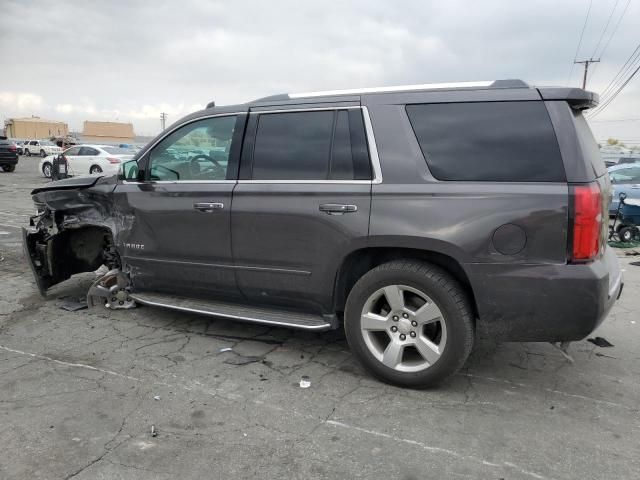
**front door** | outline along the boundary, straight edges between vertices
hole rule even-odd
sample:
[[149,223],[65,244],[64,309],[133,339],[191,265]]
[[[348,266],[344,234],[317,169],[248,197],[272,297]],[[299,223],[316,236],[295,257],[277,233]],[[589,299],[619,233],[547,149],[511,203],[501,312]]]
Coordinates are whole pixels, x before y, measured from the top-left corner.
[[236,181],[240,142],[246,115],[222,115],[195,120],[176,128],[150,150],[139,162],[146,172],[141,181],[124,181],[116,187],[117,211],[124,213],[117,243],[126,263],[130,268],[133,285],[138,290],[164,291],[178,294],[207,296],[233,296],[237,290],[232,266],[231,243],[229,230],[232,194]]
[[80,146],[74,146],[64,151],[63,155],[66,160],[68,170],[68,174],[72,176],[76,176],[81,175],[81,171],[78,162],[80,158]]
[[336,271],[340,263],[349,252],[365,246],[368,233],[372,176],[361,109],[355,106],[343,108],[270,112],[252,112],[247,129],[241,164],[241,177],[235,190],[232,211],[232,235],[237,282],[243,294],[253,302],[288,305],[324,312],[330,312]]

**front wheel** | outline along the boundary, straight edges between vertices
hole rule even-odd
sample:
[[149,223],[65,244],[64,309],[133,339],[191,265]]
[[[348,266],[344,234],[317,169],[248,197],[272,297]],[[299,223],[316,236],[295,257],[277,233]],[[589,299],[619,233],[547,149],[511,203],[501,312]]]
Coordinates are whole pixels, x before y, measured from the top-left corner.
[[31,156],[31,154],[29,150],[27,148],[25,151],[25,155],[29,157]]
[[44,158],[47,156],[45,151],[43,150],[40,151],[40,155],[43,159]]
[[92,174],[97,174],[102,173],[103,170],[102,170],[100,166],[96,165],[93,165],[90,169],[89,173]]
[[347,340],[352,350],[368,371],[385,382],[405,387],[423,387],[435,385],[457,372],[461,368],[471,351],[474,338],[473,313],[468,297],[459,283],[443,269],[429,263],[418,261],[394,261],[376,267],[360,278],[349,294],[345,311],[345,328]]
[[6,166],[2,166],[3,171],[6,172],[14,172],[15,170],[15,165],[4,165]]

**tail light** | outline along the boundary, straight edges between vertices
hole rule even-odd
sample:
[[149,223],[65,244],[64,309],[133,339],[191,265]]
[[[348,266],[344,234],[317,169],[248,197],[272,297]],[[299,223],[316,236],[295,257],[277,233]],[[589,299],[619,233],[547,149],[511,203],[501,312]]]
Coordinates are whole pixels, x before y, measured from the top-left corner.
[[602,208],[602,194],[599,185],[595,183],[584,185],[578,185],[571,187],[571,192],[573,211],[573,219],[571,237],[570,260],[575,263],[581,263],[591,261],[597,256],[602,244],[602,226],[604,219]]
[[121,159],[120,158],[110,157],[105,158],[108,160],[110,164],[119,164],[121,163]]
[[17,152],[17,146],[14,144],[12,144],[8,146],[9,150],[9,151],[13,152]]

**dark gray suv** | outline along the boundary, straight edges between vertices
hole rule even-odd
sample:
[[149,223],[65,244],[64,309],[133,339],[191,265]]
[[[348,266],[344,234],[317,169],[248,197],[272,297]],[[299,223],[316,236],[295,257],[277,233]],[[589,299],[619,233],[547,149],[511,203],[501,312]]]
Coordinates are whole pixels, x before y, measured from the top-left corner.
[[84,177],[54,182],[32,191],[38,213],[24,232],[25,247],[41,293],[74,274],[107,266],[109,271],[89,288],[88,303],[113,308],[128,308],[138,303],[270,325],[320,331],[344,327],[352,350],[372,374],[388,382],[408,386],[434,385],[463,366],[478,330],[503,340],[565,342],[584,338],[600,324],[620,294],[623,282],[617,260],[606,242],[610,183],[596,144],[581,111],[597,104],[597,95],[574,88],[534,88],[517,79],[491,82],[428,85],[277,95],[241,105],[206,108],[175,123],[126,164],[120,177]]

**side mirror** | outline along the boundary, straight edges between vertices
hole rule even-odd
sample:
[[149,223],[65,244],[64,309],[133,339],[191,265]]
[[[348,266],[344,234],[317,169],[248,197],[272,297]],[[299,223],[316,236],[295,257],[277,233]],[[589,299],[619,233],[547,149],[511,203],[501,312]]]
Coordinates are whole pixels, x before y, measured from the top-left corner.
[[121,172],[119,176],[121,180],[137,181],[139,172],[138,165],[136,160],[132,160],[122,163]]

